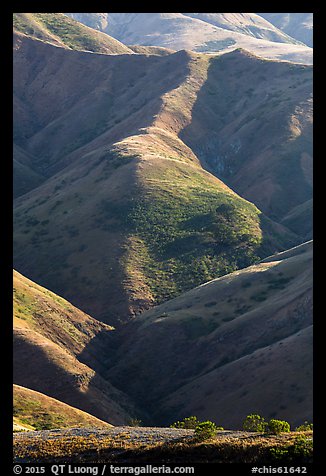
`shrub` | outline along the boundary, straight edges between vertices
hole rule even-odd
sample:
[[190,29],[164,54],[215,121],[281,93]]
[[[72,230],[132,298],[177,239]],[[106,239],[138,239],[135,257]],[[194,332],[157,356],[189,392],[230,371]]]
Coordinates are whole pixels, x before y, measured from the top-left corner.
[[129,422],[129,426],[138,427],[142,425],[142,420],[136,418],[132,418]]
[[292,448],[293,455],[299,457],[311,457],[313,452],[313,442],[312,438],[308,438],[304,436],[299,436],[295,438],[294,444]]
[[288,444],[281,448],[279,447],[274,447],[270,448],[269,452],[272,460],[276,460],[279,462],[289,463],[289,462],[298,464],[301,463],[308,463],[312,462],[313,450],[313,442],[312,438],[307,438],[303,436],[299,436],[292,443]]
[[275,435],[279,434],[283,432],[290,432],[290,424],[287,422],[282,420],[272,419],[271,419],[268,424],[268,428],[269,432],[275,434]]
[[282,448],[277,447],[273,447],[269,449],[269,452],[273,460],[284,460],[289,458],[289,451],[288,447]]
[[209,439],[215,436],[217,432],[217,428],[215,424],[211,421],[205,421],[198,424],[195,429],[195,434],[198,440],[202,441],[205,440]]
[[249,414],[245,419],[243,423],[243,429],[247,431],[261,432],[265,432],[267,426],[267,422],[265,422],[264,418],[257,414]]
[[178,421],[170,425],[171,428],[176,428],[191,429],[195,429],[200,422],[197,418],[196,416],[185,417],[182,421]]
[[295,428],[295,431],[312,431],[313,429],[313,423],[309,423],[306,421],[305,420],[304,424],[301,425]]

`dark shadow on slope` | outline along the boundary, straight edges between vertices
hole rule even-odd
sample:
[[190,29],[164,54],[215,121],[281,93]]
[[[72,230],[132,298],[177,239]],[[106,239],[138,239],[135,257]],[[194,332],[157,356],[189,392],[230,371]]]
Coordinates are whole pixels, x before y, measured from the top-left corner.
[[192,122],[180,133],[180,137],[196,154],[204,168],[215,175],[241,196],[252,202],[270,218],[278,221],[292,209],[312,197],[311,175],[312,139],[311,117],[312,67],[283,62],[265,61],[240,49],[211,59],[207,79],[198,94],[192,110]]
[[[221,372],[226,379],[228,367],[232,376],[232,365],[244,358],[250,361],[255,358],[255,369],[259,370],[261,381],[259,385],[267,385],[270,378],[263,384],[265,358],[256,359],[255,355],[270,346],[282,348],[282,342],[300,333],[310,326],[312,317],[311,278],[312,274],[311,263],[311,243],[291,251],[292,260],[283,264],[282,257],[274,257],[279,261],[269,273],[246,274],[238,286],[238,295],[226,286],[226,291],[231,297],[223,299],[227,305],[220,317],[216,317],[214,312],[224,306],[217,297],[213,303],[212,298],[207,298],[210,306],[206,307],[203,301],[196,314],[197,302],[192,294],[186,301],[186,293],[182,302],[176,299],[159,307],[154,320],[155,309],[148,313],[148,325],[144,325],[144,319],[137,323],[137,317],[117,331],[114,351],[107,353],[105,357],[106,371],[104,376],[118,388],[129,395],[140,409],[145,410],[149,415],[149,421],[160,425],[169,423],[171,418],[180,419],[187,404],[189,394],[185,386],[184,400],[164,411],[160,408],[167,398],[184,386],[213,372]],[[254,382],[251,378],[251,374],[242,371],[232,385],[235,392],[245,383],[253,387],[249,392],[254,392]],[[202,393],[197,390],[203,403],[216,391],[208,388]],[[275,389],[276,393],[289,386],[288,382],[280,380]],[[268,371],[275,377],[282,371],[276,368],[272,372],[273,362],[269,360]],[[213,320],[219,324],[210,330],[206,324]],[[179,323],[178,309],[185,320]],[[289,369],[292,360],[296,361],[296,356],[289,356]],[[202,316],[202,323],[198,322],[194,316]],[[96,345],[96,337],[89,345]],[[193,389],[201,389],[200,382]],[[295,379],[291,388],[291,393],[295,385]],[[244,306],[246,300],[249,305]]]
[[[13,379],[14,383],[42,393],[86,412],[112,424],[117,425],[125,424],[138,413],[130,398],[111,385],[109,381],[102,377],[100,372],[92,373],[95,369],[89,366],[85,367],[79,364],[83,359],[75,358],[57,346],[50,350],[47,342],[44,350],[43,346],[27,339],[17,333],[14,340],[14,370]],[[100,335],[85,353],[85,361],[89,361],[89,357],[93,352],[97,352],[97,363],[103,358],[104,350],[101,346],[104,337]],[[95,362],[94,367],[99,367]]]
[[[24,37],[21,47],[15,53],[15,81],[14,88],[16,96],[25,98],[15,111],[16,137],[17,143],[35,157],[33,165],[36,171],[47,177],[54,175],[77,160],[86,153],[134,134],[141,128],[151,125],[154,117],[160,110],[162,103],[161,97],[167,92],[177,87],[184,81],[188,71],[188,56],[182,51],[163,57],[147,55],[103,55],[67,50]],[[32,82],[28,82],[29,73],[33,73]],[[38,86],[38,93],[35,98],[34,88]],[[27,81],[20,80],[27,77]]]

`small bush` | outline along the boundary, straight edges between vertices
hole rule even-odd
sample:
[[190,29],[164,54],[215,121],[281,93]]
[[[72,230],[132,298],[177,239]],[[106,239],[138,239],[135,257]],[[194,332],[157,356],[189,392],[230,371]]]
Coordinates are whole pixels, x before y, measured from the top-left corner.
[[281,460],[288,459],[289,455],[289,451],[288,447],[285,448],[273,447],[269,449],[269,452],[272,458],[276,460]]
[[197,439],[201,441],[206,440],[212,438],[216,435],[217,431],[217,427],[216,427],[215,423],[214,423],[210,421],[205,421],[198,424],[195,429],[195,434]]
[[299,436],[291,443],[281,448],[277,447],[270,448],[269,453],[273,460],[280,462],[289,463],[289,462],[298,464],[301,463],[311,463],[313,455],[313,442],[312,438],[307,438],[303,436]]
[[304,436],[298,436],[295,440],[294,444],[292,448],[293,455],[299,457],[311,457],[313,452],[313,442],[312,438],[308,438]]
[[309,423],[306,421],[305,420],[304,424],[301,425],[295,428],[295,431],[312,431],[313,429],[313,423]]
[[243,428],[245,431],[264,432],[265,432],[267,426],[267,422],[265,422],[264,418],[257,414],[249,414],[245,419],[243,423]]
[[129,426],[138,427],[142,425],[142,420],[136,418],[132,418],[129,422]]
[[195,429],[200,422],[197,418],[196,416],[185,417],[182,421],[178,421],[170,425],[171,428],[176,428],[191,429]]
[[283,432],[290,432],[290,425],[288,422],[280,420],[275,419],[271,419],[268,424],[268,428],[269,432],[274,434],[277,435]]

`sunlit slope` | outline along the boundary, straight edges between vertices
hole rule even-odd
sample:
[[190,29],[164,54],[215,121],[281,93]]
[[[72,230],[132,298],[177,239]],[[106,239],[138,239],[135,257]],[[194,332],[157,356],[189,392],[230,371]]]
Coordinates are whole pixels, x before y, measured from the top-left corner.
[[268,417],[283,418],[296,425],[312,416],[312,244],[308,242],[284,253],[270,257],[258,264],[211,281],[147,312],[125,327],[120,339],[121,345],[114,357],[107,375],[124,391],[126,384],[118,381],[121,374],[127,377],[137,373],[139,379],[128,383],[129,394],[151,410],[158,422],[169,421],[194,414],[202,418],[209,418],[227,427],[238,428],[246,414],[257,412]]
[[127,45],[159,46],[176,50],[186,49],[199,52],[227,52],[235,48],[244,48],[253,53],[269,59],[290,61],[307,64],[312,64],[312,49],[289,36],[258,15],[248,13],[240,14],[230,14],[217,13],[213,14],[197,13],[184,14],[180,13],[91,13],[70,13],[69,15],[81,22],[109,34]]
[[[22,272],[70,300],[79,307],[106,322],[114,324],[210,279],[249,265],[267,255],[300,242],[301,237],[269,219],[254,204],[244,200],[209,171],[210,166],[201,152],[191,145],[202,135],[206,123],[209,133],[213,129],[212,118],[221,116],[223,103],[211,102],[205,97],[207,115],[203,113],[203,103],[197,115],[198,101],[209,79],[213,64],[214,86],[218,95],[226,80],[224,62],[207,56],[184,51],[164,56],[151,55],[107,56],[60,49],[31,39],[27,39],[15,48],[15,89],[17,97],[24,95],[24,115],[18,108],[16,142],[34,158],[33,166],[47,178],[43,184],[17,199],[15,203],[15,266]],[[253,60],[241,51],[229,54],[236,63],[251,65]],[[43,69],[35,74],[36,61],[40,61]],[[266,103],[269,113],[273,117],[273,103]],[[287,76],[292,65],[286,65],[283,72]],[[47,89],[38,88],[46,80]],[[133,71],[132,80],[128,74],[131,67]],[[279,63],[270,62],[277,70]],[[35,117],[32,125],[27,117]],[[98,75],[89,74],[95,68]],[[78,77],[79,89],[74,87]]]
[[84,412],[43,394],[18,385],[14,385],[13,392],[13,403],[14,425],[14,430],[19,431],[21,426],[26,429],[44,430],[61,428],[78,427],[89,427],[108,428],[110,425]]
[[313,46],[313,13],[259,13],[259,15],[267,20],[274,25],[279,29],[291,36],[311,47]]
[[89,51],[106,54],[133,54],[129,48],[110,36],[94,30],[68,17],[61,13],[13,13],[13,26],[15,31],[64,48],[79,50]]
[[254,13],[184,13],[182,14],[213,25],[223,29],[240,33],[259,39],[263,39],[281,43],[300,43],[276,27],[271,23],[261,16]]
[[180,137],[196,154],[204,166],[214,173],[242,196],[253,202],[272,219],[279,220],[296,207],[312,198],[312,165],[313,159],[312,128],[313,122],[312,67],[263,60],[242,50],[234,52],[210,59],[207,71],[207,79],[198,93],[197,98],[193,106],[191,123],[180,131]]
[[34,283],[15,271],[14,273],[14,383],[43,393],[114,424],[127,423],[129,416],[128,411],[133,411],[133,407],[126,396],[112,387],[101,375],[103,368],[101,356],[104,350],[108,351],[107,346],[107,334],[112,332],[112,328],[93,319],[50,291]]

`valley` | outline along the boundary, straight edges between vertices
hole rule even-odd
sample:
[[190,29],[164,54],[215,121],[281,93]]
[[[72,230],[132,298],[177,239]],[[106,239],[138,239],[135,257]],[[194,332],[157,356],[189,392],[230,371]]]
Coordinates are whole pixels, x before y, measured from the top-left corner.
[[[13,18],[14,114],[14,228],[13,247],[14,403],[15,462],[50,459],[61,462],[69,455],[80,461],[144,461],[179,462],[193,454],[193,462],[273,462],[274,453],[292,455],[294,462],[310,461],[310,451],[296,453],[298,444],[310,442],[311,429],[295,430],[305,422],[312,422],[313,262],[313,82],[312,49],[309,42],[310,14],[274,14],[168,13],[164,14],[72,13],[15,13]],[[262,432],[254,435],[241,429],[245,418],[249,414],[288,421],[292,432],[278,436]],[[191,416],[218,424],[218,431],[207,445],[195,438],[194,428],[170,428],[173,423]],[[294,22],[299,34],[290,37]]]
[[[254,13],[130,13],[67,13],[67,15],[90,27],[107,34],[127,45],[157,46],[177,50],[185,49],[200,52],[208,53],[221,52],[225,53],[237,48],[242,48],[269,59],[291,61],[307,64],[312,63],[311,33],[311,19],[308,14],[303,14],[287,19],[286,15],[278,17],[270,17],[266,14],[258,15]],[[297,32],[302,32],[304,40],[308,40],[309,46],[294,38]],[[285,32],[291,31],[291,37]]]
[[[29,38],[18,40],[15,58],[16,97],[24,112],[17,106],[17,134],[14,142],[32,158],[22,164],[40,177],[41,184],[15,200],[14,265],[19,271],[65,297],[96,318],[113,325],[210,279],[249,265],[259,258],[302,242],[298,222],[293,230],[280,221],[296,207],[312,197],[312,189],[306,171],[311,162],[311,67],[260,60],[240,50],[213,58],[184,51],[162,56],[130,55],[106,56],[66,50]],[[253,99],[244,104],[243,87],[236,80],[242,67],[261,75]],[[273,89],[283,93],[286,81],[301,83],[296,89],[289,88],[290,101],[274,100],[271,95],[260,92],[265,86],[267,74],[274,77]],[[26,79],[38,68],[30,58],[37,58],[39,73],[26,85]],[[260,117],[261,134],[253,134],[258,126],[249,117]],[[133,87],[126,72],[131,63],[134,71]],[[292,169],[291,182],[282,181],[288,167]],[[231,67],[235,70],[234,85],[228,80]],[[84,78],[75,92],[75,77]],[[99,71],[95,77],[86,73],[90,68]],[[294,115],[300,97],[301,112]],[[233,113],[226,100],[232,97]],[[311,239],[311,227],[303,235]],[[214,225],[222,219],[223,229]],[[259,182],[251,183],[254,176],[259,176]],[[268,112],[265,120],[262,115],[262,108]],[[271,121],[276,130],[269,130]],[[55,86],[61,84],[59,95]],[[81,112],[87,107],[87,117]]]
[[[269,417],[286,418],[293,426],[312,419],[312,370],[310,364],[312,357],[312,242],[308,242],[287,252],[271,256],[257,264],[213,280],[144,313],[117,330],[86,316],[62,299],[18,275],[15,275],[15,298],[17,302],[14,353],[14,380],[20,385],[27,386],[82,409],[110,423],[119,424],[138,418],[146,424],[165,425],[191,414],[211,419],[231,429],[240,428],[245,415],[256,411]],[[93,406],[100,392],[102,405]],[[51,383],[54,372],[58,377],[57,386]],[[57,323],[60,313],[63,320],[59,328]],[[86,323],[95,330],[87,332]],[[25,365],[28,354],[31,366]],[[50,315],[55,326],[50,326]],[[47,324],[44,330],[45,315]]]

